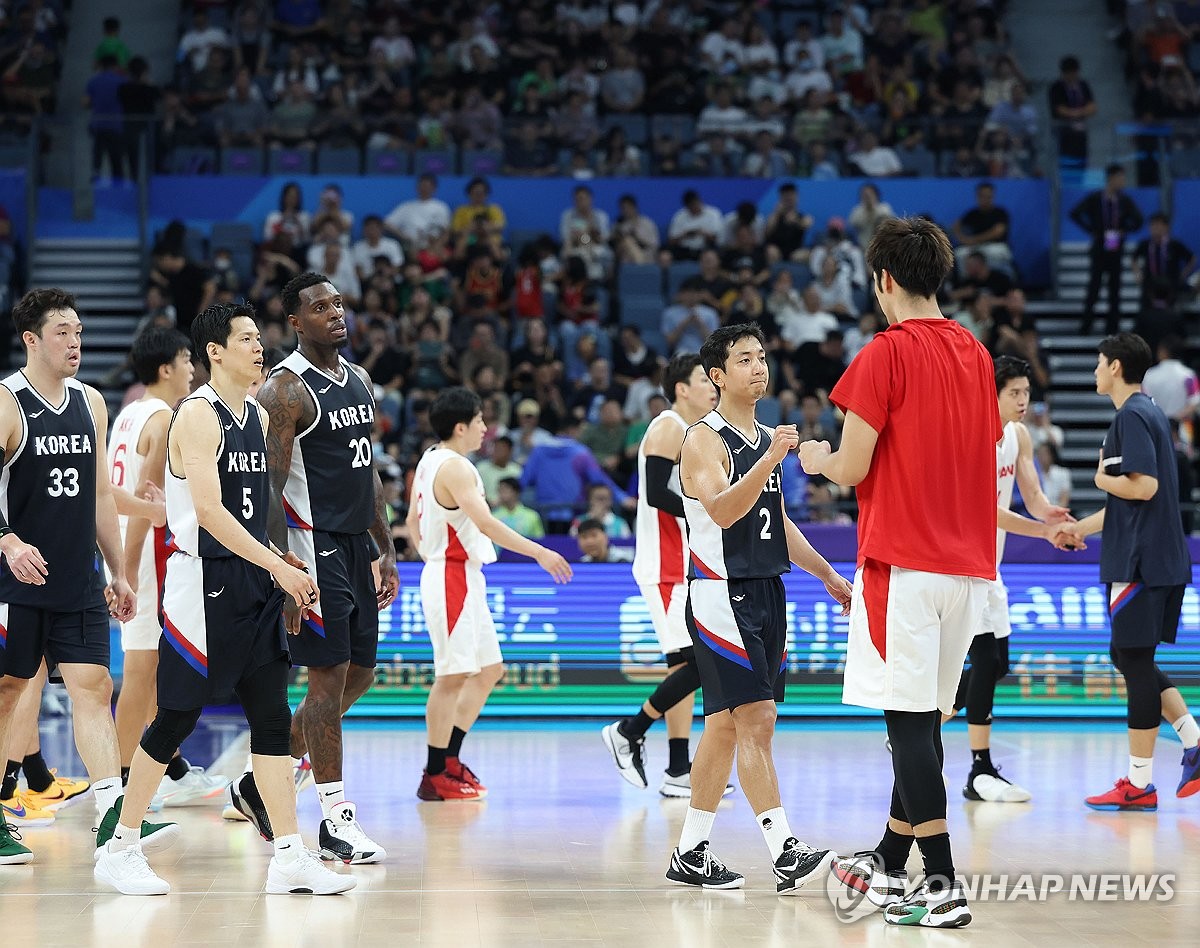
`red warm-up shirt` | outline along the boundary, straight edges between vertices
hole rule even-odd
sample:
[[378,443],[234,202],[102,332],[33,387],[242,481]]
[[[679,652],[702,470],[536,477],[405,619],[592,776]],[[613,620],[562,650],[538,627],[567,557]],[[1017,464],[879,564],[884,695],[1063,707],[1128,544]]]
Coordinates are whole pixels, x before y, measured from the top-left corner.
[[869,472],[856,490],[860,509],[858,560],[873,559],[899,567],[937,573],[995,579],[997,444],[1003,434],[996,396],[993,362],[986,349],[963,327],[949,319],[909,319],[876,334],[851,363],[829,397],[837,406],[860,417],[879,434]]

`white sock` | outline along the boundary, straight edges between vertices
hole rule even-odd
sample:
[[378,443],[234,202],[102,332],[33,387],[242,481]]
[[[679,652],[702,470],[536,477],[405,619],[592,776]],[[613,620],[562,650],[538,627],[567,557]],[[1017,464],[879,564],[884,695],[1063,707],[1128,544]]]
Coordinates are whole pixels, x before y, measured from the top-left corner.
[[315,784],[324,817],[330,820],[333,809],[345,801],[344,783],[340,781]]
[[682,854],[693,849],[702,842],[709,840],[716,813],[695,809],[689,806],[687,810],[679,841],[678,848]]
[[1143,758],[1130,755],[1129,760],[1129,771],[1128,778],[1131,784],[1140,789],[1145,789],[1152,781],[1153,758]]
[[772,860],[778,860],[784,850],[786,841],[793,837],[790,827],[783,808],[777,807],[758,814],[757,819],[771,854]]
[[1186,750],[1196,747],[1200,741],[1200,726],[1193,715],[1189,713],[1182,716],[1172,724]]
[[119,821],[108,844],[110,851],[116,852],[132,848],[140,843],[140,828],[130,828]]
[[99,779],[93,783],[93,789],[97,810],[102,819],[121,796],[123,792],[122,780],[119,776]]
[[286,836],[276,837],[274,841],[275,857],[283,864],[290,864],[299,858],[304,848],[304,844],[300,833]]
[[253,773],[253,755],[248,753],[245,766],[244,773]]

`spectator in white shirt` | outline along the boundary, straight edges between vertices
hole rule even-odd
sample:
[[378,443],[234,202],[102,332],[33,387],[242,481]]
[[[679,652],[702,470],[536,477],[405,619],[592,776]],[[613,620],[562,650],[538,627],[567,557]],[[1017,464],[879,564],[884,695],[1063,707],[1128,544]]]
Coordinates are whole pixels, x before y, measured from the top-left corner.
[[783,61],[785,66],[795,69],[806,54],[814,69],[823,70],[825,63],[825,57],[824,48],[820,40],[814,37],[812,23],[805,19],[797,20],[793,37],[785,43]]
[[702,42],[700,48],[704,68],[708,71],[721,75],[727,75],[740,71],[744,61],[745,49],[739,37],[739,21],[733,17],[727,17],[722,24],[720,29],[709,33]]
[[699,351],[704,340],[719,327],[719,315],[713,307],[700,302],[701,281],[699,277],[692,276],[685,279],[680,287],[676,303],[666,308],[663,313],[660,327],[670,353]]
[[1063,446],[1065,439],[1063,428],[1051,422],[1046,402],[1035,402],[1030,405],[1030,421],[1027,427],[1035,449],[1044,443],[1052,443],[1057,450]]
[[1050,503],[1059,506],[1069,507],[1072,487],[1070,472],[1060,464],[1057,449],[1052,442],[1044,442],[1035,448],[1036,458],[1042,473],[1043,490]]
[[840,266],[835,256],[827,253],[822,259],[816,280],[809,285],[819,303],[821,309],[845,317],[856,316],[849,274]]
[[903,167],[896,153],[892,148],[880,145],[874,132],[865,131],[860,138],[858,150],[849,155],[848,160],[867,177],[890,177],[903,173]]
[[793,351],[806,344],[817,344],[824,342],[830,332],[839,328],[839,322],[836,316],[822,308],[820,300],[811,283],[800,295],[802,306],[795,308],[790,306],[774,314],[780,330],[780,336],[789,351]]
[[847,236],[845,220],[840,217],[831,217],[828,222],[825,234],[811,252],[809,259],[809,265],[814,274],[822,274],[825,256],[831,256],[837,261],[839,268],[847,274],[852,287],[866,288],[866,271],[863,251]]
[[193,73],[200,73],[207,63],[209,51],[215,47],[229,48],[232,42],[226,31],[210,24],[206,10],[198,7],[193,14],[191,28],[184,33],[180,40],[178,48],[178,58],[181,62],[186,61]]
[[823,97],[833,92],[833,82],[828,73],[809,56],[805,50],[800,50],[795,66],[785,79],[785,91],[792,102],[801,102],[810,91],[815,91]]
[[362,293],[360,281],[356,272],[351,253],[338,242],[314,245],[309,251],[308,258],[311,269],[327,275],[330,282],[339,290],[349,308],[357,308],[360,304]]
[[1191,419],[1200,405],[1200,383],[1195,372],[1178,359],[1182,346],[1177,336],[1167,336],[1158,344],[1157,355],[1159,362],[1147,371],[1143,383],[1143,391],[1152,397],[1167,417],[1182,421]]
[[743,48],[743,67],[750,72],[765,72],[777,68],[779,64],[779,53],[774,43],[768,36],[762,25],[755,21],[748,27],[746,43]]
[[869,182],[862,185],[859,192],[859,201],[849,214],[849,224],[857,233],[859,245],[865,252],[879,224],[884,220],[896,216],[891,205],[883,201],[877,186]]
[[395,234],[413,250],[425,249],[439,237],[449,231],[452,214],[447,204],[436,197],[438,182],[435,175],[423,174],[417,180],[417,197],[401,203],[390,212],[385,221],[386,228]]
[[595,208],[592,190],[587,185],[579,185],[574,188],[572,206],[564,211],[560,219],[560,236],[562,244],[562,256],[564,260],[572,256],[580,257],[588,267],[589,278],[600,279],[606,275],[612,260],[612,251],[609,245],[611,233],[610,219],[605,211]]
[[843,11],[836,8],[829,13],[827,31],[821,39],[826,61],[834,72],[840,75],[861,71],[863,67],[863,41],[861,33],[848,24]]
[[403,265],[405,258],[400,244],[396,239],[384,235],[382,218],[372,213],[363,219],[363,237],[352,246],[352,257],[355,268],[361,281],[366,281],[375,270],[375,258],[381,256],[386,257],[392,265],[398,269]]
[[682,195],[682,207],[673,215],[668,228],[668,247],[676,259],[696,259],[706,247],[715,247],[723,231],[723,217],[717,208],[704,204],[697,191],[690,189]]
[[397,16],[389,16],[385,21],[382,35],[377,36],[371,41],[370,53],[382,52],[390,69],[395,70],[406,69],[416,62],[416,54],[412,42],[400,32],[400,22]]
[[699,114],[697,122],[697,133],[703,135],[714,132],[720,132],[736,135],[742,132],[747,120],[747,114],[744,109],[733,104],[733,90],[728,84],[722,83],[716,90],[715,101],[704,107]]

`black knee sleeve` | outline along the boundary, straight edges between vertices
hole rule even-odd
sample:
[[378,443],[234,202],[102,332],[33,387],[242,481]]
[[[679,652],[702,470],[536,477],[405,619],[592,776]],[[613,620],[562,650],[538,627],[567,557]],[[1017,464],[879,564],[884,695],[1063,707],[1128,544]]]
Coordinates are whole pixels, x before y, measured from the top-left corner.
[[940,712],[936,710],[928,712],[906,712],[885,710],[885,718],[892,747],[892,756],[895,779],[892,815],[899,817],[894,803],[899,802],[905,815],[905,821],[915,826],[933,820],[946,818],[946,792],[942,777],[942,751],[940,737]]
[[966,697],[967,722],[973,725],[990,725],[994,701],[994,692],[996,683],[1002,675],[997,674],[1000,658],[998,651],[998,640],[990,633],[982,633],[975,636],[970,649],[971,666],[969,674]]
[[189,711],[177,711],[159,708],[154,720],[144,733],[139,745],[145,753],[160,764],[168,764],[185,739],[192,733],[200,717],[202,708]]
[[286,659],[281,658],[254,671],[240,682],[236,689],[250,729],[250,745],[252,754],[267,756],[287,756],[290,751],[291,714],[286,695],[288,664]]
[[667,664],[671,670],[647,700],[652,707],[662,715],[700,687],[700,678],[693,648],[688,647],[667,655]]
[[1159,727],[1162,711],[1160,678],[1166,679],[1154,664],[1155,647],[1123,648],[1113,647],[1110,652],[1114,665],[1123,675],[1126,685],[1128,710],[1127,715],[1128,727],[1134,729],[1150,729]]

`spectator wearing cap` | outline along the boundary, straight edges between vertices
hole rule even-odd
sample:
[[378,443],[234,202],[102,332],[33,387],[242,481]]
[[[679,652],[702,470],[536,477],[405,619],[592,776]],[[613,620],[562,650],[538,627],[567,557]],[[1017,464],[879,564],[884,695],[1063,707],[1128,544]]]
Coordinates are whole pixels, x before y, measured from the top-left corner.
[[461,241],[480,223],[488,234],[498,237],[503,231],[507,222],[503,209],[498,205],[490,202],[491,189],[488,181],[480,176],[470,179],[465,189],[468,202],[455,209],[451,222],[451,232],[455,239]]
[[1008,211],[995,203],[995,186],[991,181],[979,183],[975,189],[976,205],[965,212],[953,225],[952,232],[959,246],[954,250],[959,268],[963,267],[968,256],[974,252],[982,253],[990,266],[1009,266],[1013,262],[1009,245],[1010,229],[1010,216]]
[[676,302],[664,310],[661,322],[661,331],[666,340],[669,351],[673,354],[681,352],[698,351],[706,338],[720,326],[719,314],[716,309],[699,301],[702,285],[698,277],[694,276],[684,280],[680,287]]
[[517,428],[511,434],[513,441],[513,458],[516,463],[524,465],[533,449],[538,446],[551,443],[555,437],[548,431],[540,426],[541,408],[538,401],[531,398],[520,400],[516,407]]
[[696,260],[704,248],[717,246],[723,227],[723,217],[718,209],[704,203],[696,190],[688,189],[682,196],[682,207],[673,214],[668,229],[668,247],[675,260]]
[[609,537],[600,521],[588,518],[579,524],[577,539],[581,554],[581,561],[585,563],[632,563],[634,552],[633,548],[626,546],[615,547],[610,544]]

